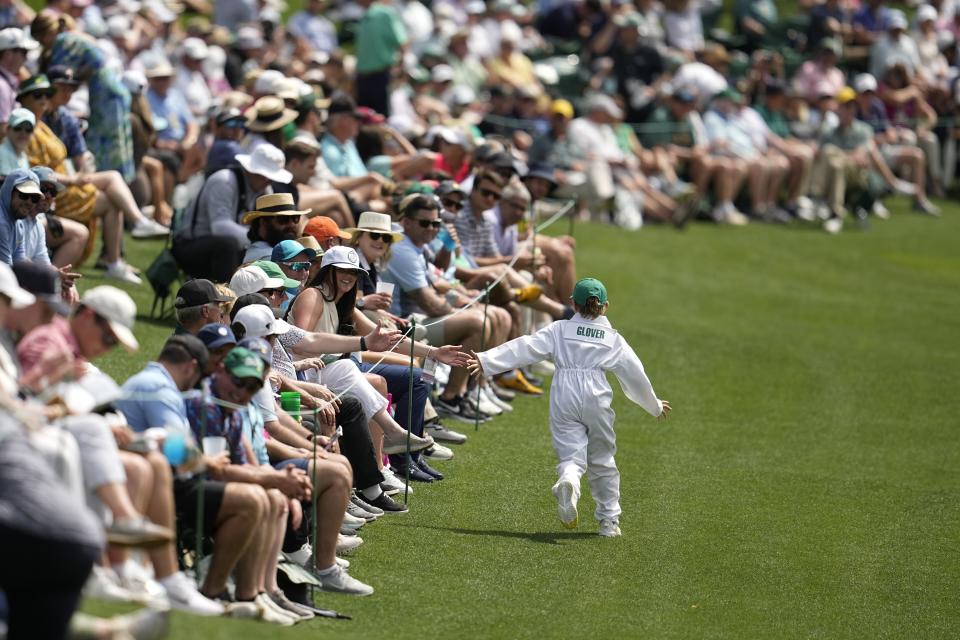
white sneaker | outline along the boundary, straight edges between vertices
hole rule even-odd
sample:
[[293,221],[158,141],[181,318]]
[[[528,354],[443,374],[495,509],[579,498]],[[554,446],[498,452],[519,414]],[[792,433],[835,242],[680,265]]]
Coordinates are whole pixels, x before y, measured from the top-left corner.
[[907,196],[912,196],[916,194],[916,187],[914,184],[901,179],[896,179],[892,187],[897,194]]
[[481,398],[487,402],[497,407],[502,412],[512,412],[514,409],[512,405],[500,399],[489,387],[486,386],[482,388],[481,394]]
[[558,504],[558,516],[565,528],[572,529],[577,527],[579,519],[578,517],[576,487],[571,479],[562,478],[553,486],[553,495],[557,498]]
[[488,400],[482,389],[478,399],[475,391],[468,393],[468,399],[479,411],[490,416],[497,416],[502,414],[505,412],[499,407]]
[[112,602],[123,602],[127,603],[138,602],[137,597],[122,586],[119,578],[113,570],[95,564],[83,588],[83,597]]
[[225,611],[223,604],[208,598],[201,594],[192,580],[182,572],[177,572],[163,580],[161,584],[165,590],[171,608],[201,616],[207,616],[211,617],[224,615]]
[[366,520],[362,518],[356,517],[348,513],[344,513],[343,520],[343,525],[349,527],[353,529],[357,529],[361,527],[366,524]]
[[363,540],[358,536],[345,536],[338,533],[338,539],[336,545],[336,554],[349,552],[357,548],[363,544]]
[[260,616],[260,609],[255,602],[224,602],[225,616],[238,619],[258,619]]
[[842,230],[843,224],[843,220],[838,217],[828,219],[828,220],[823,223],[823,228],[827,233],[832,234],[838,234]]
[[[390,467],[385,467],[381,472],[385,480],[379,484],[381,484],[381,488],[385,493],[390,492],[398,493],[405,490],[406,486],[404,480],[396,475]],[[409,487],[409,493],[413,493],[413,487]],[[433,446],[434,449],[437,445],[438,446],[436,442]],[[428,454],[433,448],[427,450]]]
[[346,513],[352,516],[363,519],[368,522],[371,522],[377,519],[377,515],[366,511],[351,501],[347,506]]
[[264,593],[260,593],[255,597],[254,602],[259,607],[259,618],[261,621],[282,626],[292,626],[299,621],[299,617],[281,608],[277,605]]
[[731,207],[726,210],[725,215],[725,222],[733,226],[743,226],[749,224],[749,218],[744,214],[735,208]]
[[144,218],[142,221],[137,223],[131,230],[131,236],[136,239],[141,239],[155,237],[164,237],[170,234],[170,229],[151,219]]
[[890,218],[890,212],[888,209],[881,201],[878,200],[873,203],[872,208],[872,212],[877,218],[886,220]]
[[321,584],[320,589],[325,591],[349,594],[363,596],[370,595],[375,591],[372,587],[363,583],[352,577],[344,570],[336,565],[330,573],[322,574],[318,572],[314,572],[314,576]]
[[424,452],[424,455],[433,460],[451,460],[454,456],[454,452],[449,448],[439,443],[435,443],[434,446]]
[[166,589],[153,578],[153,572],[129,557],[119,571],[114,573],[119,577],[120,585],[134,596],[137,601],[151,608],[162,609],[170,608],[170,603],[167,597]]
[[598,533],[603,537],[620,537],[622,533],[616,520],[603,519],[605,520],[601,520]]
[[132,270],[126,262],[119,262],[108,266],[105,273],[105,277],[136,285],[142,284],[142,280]]

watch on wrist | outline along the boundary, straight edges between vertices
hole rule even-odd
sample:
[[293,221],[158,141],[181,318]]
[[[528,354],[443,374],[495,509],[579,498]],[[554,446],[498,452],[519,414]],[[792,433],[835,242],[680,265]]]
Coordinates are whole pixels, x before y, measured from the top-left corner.
[[365,299],[361,297],[361,298],[357,299],[355,305],[357,309],[364,309],[365,303]]

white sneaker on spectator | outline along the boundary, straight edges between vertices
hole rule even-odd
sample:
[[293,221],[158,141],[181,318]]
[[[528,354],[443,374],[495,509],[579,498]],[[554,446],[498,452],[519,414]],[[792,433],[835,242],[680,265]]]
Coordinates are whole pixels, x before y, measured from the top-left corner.
[[363,540],[358,536],[343,536],[342,534],[338,534],[338,539],[336,545],[336,553],[346,553],[351,551],[363,544]]
[[260,615],[260,607],[254,602],[248,601],[246,602],[224,602],[225,616],[238,619],[258,619]]
[[622,534],[617,521],[608,519],[601,520],[598,533],[603,537],[620,537]]
[[513,406],[509,403],[500,399],[489,387],[484,387],[481,392],[481,397],[490,404],[496,407],[503,413],[508,413],[513,411]]
[[[381,488],[384,492],[393,491],[397,492],[404,491],[405,485],[404,480],[396,475],[390,467],[385,467],[381,472],[385,480],[381,484]],[[435,442],[433,446],[434,447],[438,446]],[[411,494],[413,490],[411,486],[410,490]]]
[[367,511],[362,508],[351,501],[347,506],[346,513],[352,516],[363,519],[368,522],[376,520],[378,516]]
[[119,578],[113,570],[95,564],[85,584],[83,590],[84,597],[112,602],[138,602],[137,597],[121,586]]
[[454,452],[449,448],[436,442],[434,446],[424,452],[424,455],[433,460],[451,460],[454,456]]
[[481,413],[492,417],[504,413],[499,407],[486,401],[481,392],[481,396],[478,402],[476,390],[471,390],[463,397],[463,402],[471,408]]
[[355,529],[359,528],[365,524],[366,524],[366,520],[363,518],[356,517],[345,512],[343,519],[343,524]]
[[344,569],[348,569],[350,565],[349,560],[338,556],[336,556],[335,559],[337,565]]
[[297,617],[301,621],[311,619],[315,617],[314,613],[305,607],[297,603],[290,600],[283,591],[278,589],[277,591],[267,594],[273,603],[285,611]]
[[839,217],[835,217],[827,220],[823,223],[823,228],[827,233],[832,234],[839,234],[843,227],[843,220]]
[[332,569],[327,571],[326,573],[314,572],[314,577],[318,579],[321,583],[320,589],[324,591],[363,596],[370,595],[374,592],[373,588],[352,577],[344,570],[335,564]]
[[105,273],[105,277],[136,285],[142,284],[142,280],[133,272],[129,265],[122,261],[108,265]]
[[141,239],[153,237],[164,237],[170,234],[170,229],[151,219],[145,218],[132,227],[131,232],[131,236],[136,239]]
[[259,618],[261,621],[282,626],[291,626],[299,621],[299,617],[281,608],[277,605],[264,593],[260,593],[255,597],[254,602],[259,607]]
[[880,201],[876,200],[872,206],[872,212],[877,218],[886,220],[890,218],[890,212],[886,206]]
[[182,572],[177,572],[160,581],[161,586],[165,589],[171,608],[201,616],[222,616],[225,612],[223,604],[208,598],[201,594],[192,579]]
[[140,563],[129,557],[119,569],[114,571],[119,576],[120,585],[136,597],[137,601],[152,608],[163,609],[170,608],[170,603],[167,597],[167,591],[161,584],[154,579],[152,573]]
[[383,452],[386,454],[397,454],[406,453],[409,439],[409,447],[411,452],[421,451],[427,448],[433,444],[433,439],[428,435],[421,437],[411,433],[404,431],[384,435],[383,444]]
[[892,187],[897,194],[907,196],[912,196],[916,194],[916,187],[914,184],[902,179],[896,179]]

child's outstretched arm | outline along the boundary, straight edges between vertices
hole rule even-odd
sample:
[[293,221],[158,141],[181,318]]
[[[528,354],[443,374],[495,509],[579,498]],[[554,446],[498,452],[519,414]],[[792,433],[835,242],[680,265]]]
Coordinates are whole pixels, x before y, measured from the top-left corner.
[[483,370],[487,375],[493,375],[542,361],[553,355],[555,340],[553,334],[554,328],[561,323],[553,323],[530,336],[522,336],[489,350],[476,355]]
[[619,356],[611,371],[616,376],[625,395],[629,399],[643,408],[654,417],[665,418],[671,409],[669,402],[659,400],[655,394],[651,383],[645,372],[643,365],[633,350],[623,337],[618,335],[618,343]]

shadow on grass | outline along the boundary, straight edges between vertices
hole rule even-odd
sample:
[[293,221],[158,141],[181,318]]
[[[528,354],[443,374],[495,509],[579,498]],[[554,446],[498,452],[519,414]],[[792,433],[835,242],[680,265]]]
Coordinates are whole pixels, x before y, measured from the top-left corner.
[[550,531],[528,532],[450,527],[397,523],[393,526],[409,528],[429,529],[439,531],[445,531],[458,534],[489,537],[511,538],[546,544],[559,545],[563,541],[597,537],[596,533],[570,531]]

